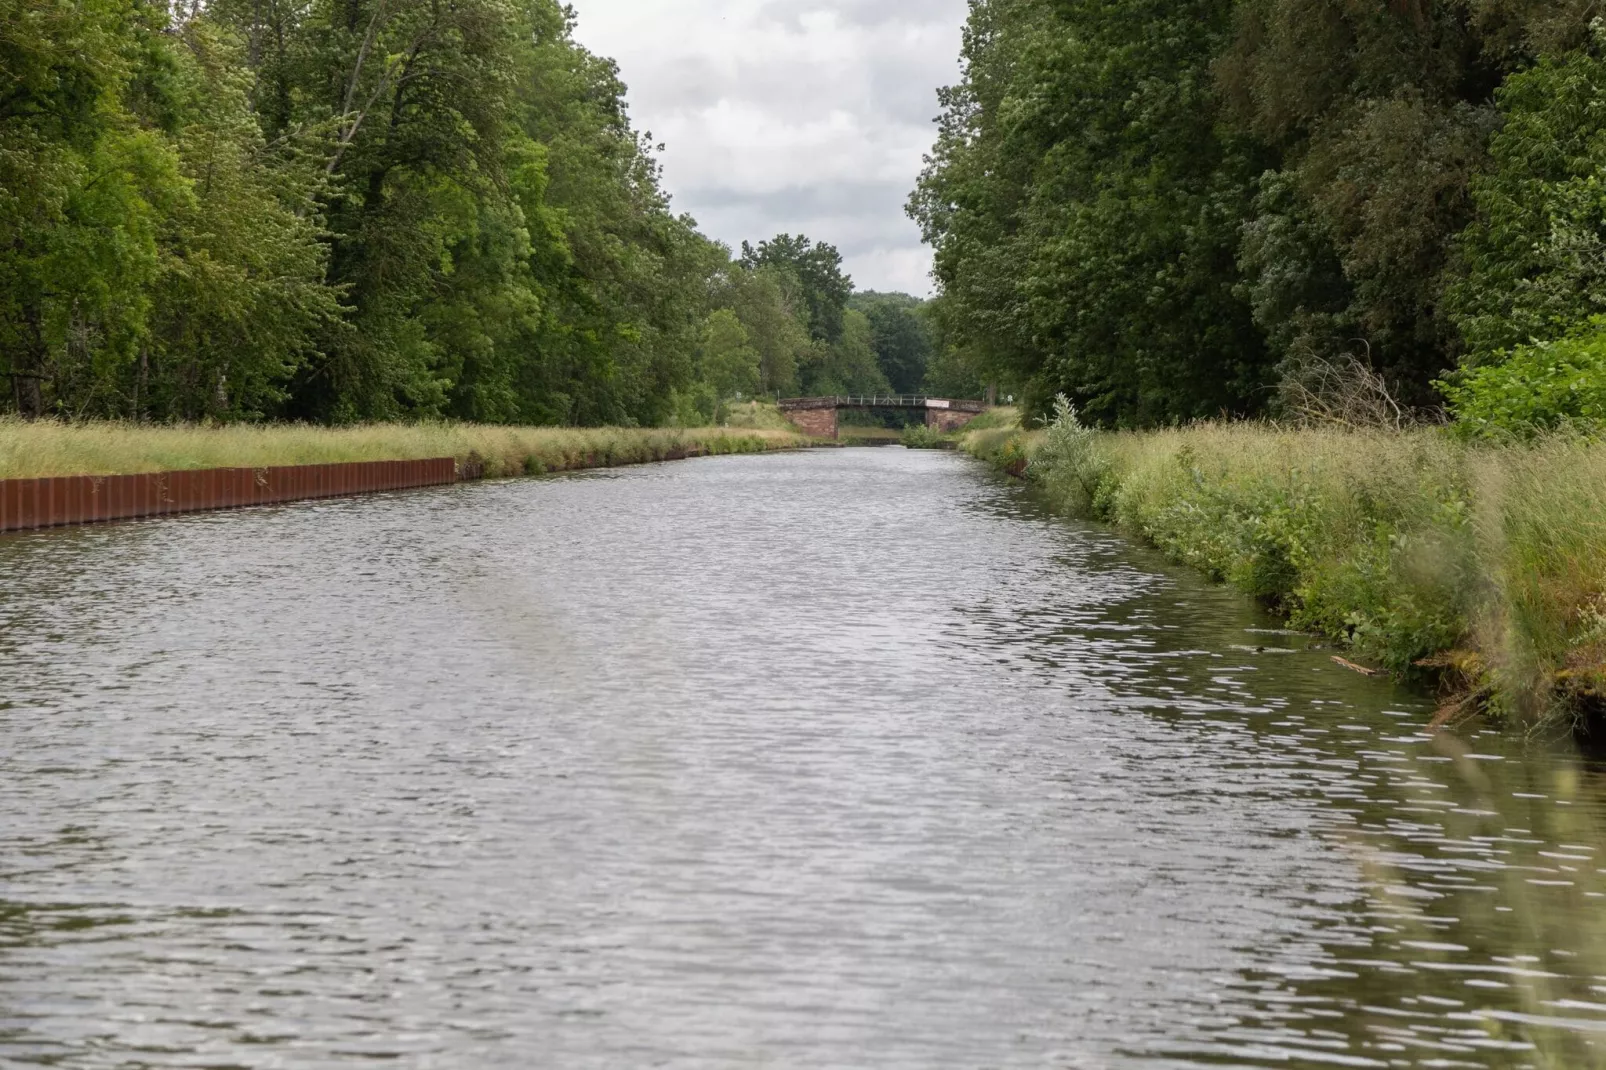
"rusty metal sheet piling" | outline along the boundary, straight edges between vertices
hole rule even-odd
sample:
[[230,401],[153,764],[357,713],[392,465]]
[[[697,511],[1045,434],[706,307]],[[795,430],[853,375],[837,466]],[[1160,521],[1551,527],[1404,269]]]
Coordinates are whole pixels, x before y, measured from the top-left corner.
[[253,468],[202,469],[128,475],[48,477],[0,480],[0,532],[56,527],[168,514],[240,508],[248,506],[353,495],[453,483],[458,480],[455,459],[449,457],[410,461],[381,461]]

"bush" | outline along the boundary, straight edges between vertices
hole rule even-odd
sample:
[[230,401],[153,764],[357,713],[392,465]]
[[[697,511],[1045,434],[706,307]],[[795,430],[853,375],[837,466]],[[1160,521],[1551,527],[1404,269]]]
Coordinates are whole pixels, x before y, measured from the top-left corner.
[[921,424],[904,427],[899,440],[904,447],[911,449],[939,449],[951,446],[954,439],[937,430]]
[[1500,363],[1465,370],[1438,384],[1450,402],[1458,432],[1468,437],[1497,438],[1531,438],[1540,432],[1566,427],[1586,431],[1598,429],[1606,420],[1606,324],[1597,318],[1590,333],[1518,347]]
[[1059,394],[1053,402],[1053,416],[1039,440],[1028,467],[1028,474],[1043,484],[1055,498],[1060,507],[1078,515],[1089,515],[1093,513],[1100,482],[1110,467],[1098,444],[1099,432],[1080,423],[1075,408],[1064,394]]

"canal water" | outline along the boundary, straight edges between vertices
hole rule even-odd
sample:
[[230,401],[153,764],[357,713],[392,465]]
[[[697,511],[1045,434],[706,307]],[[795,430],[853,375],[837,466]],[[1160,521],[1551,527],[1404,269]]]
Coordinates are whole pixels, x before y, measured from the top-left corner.
[[1606,1064],[1606,772],[1556,747],[1486,730],[1428,737],[1426,697],[1348,672],[1239,598],[1106,532],[1045,516],[1028,492],[955,455],[885,448],[709,460],[0,538],[0,1065],[75,1067],[561,1067],[1574,1067]]

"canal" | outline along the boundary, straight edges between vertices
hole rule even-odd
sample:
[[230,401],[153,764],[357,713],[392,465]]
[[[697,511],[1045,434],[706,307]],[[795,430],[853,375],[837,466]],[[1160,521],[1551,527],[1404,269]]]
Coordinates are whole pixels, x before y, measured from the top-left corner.
[[1564,748],[1482,728],[1428,737],[1431,698],[1345,671],[1239,597],[1102,530],[1048,517],[1025,490],[954,454],[884,449],[723,458],[0,538],[0,1065],[83,1067],[565,1067],[1606,1066],[1606,772]]

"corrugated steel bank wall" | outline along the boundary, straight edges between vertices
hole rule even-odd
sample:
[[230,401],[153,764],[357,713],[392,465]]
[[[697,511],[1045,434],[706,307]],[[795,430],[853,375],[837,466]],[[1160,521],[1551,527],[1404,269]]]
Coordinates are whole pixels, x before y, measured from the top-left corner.
[[211,469],[114,476],[81,476],[0,480],[0,532],[51,527],[180,513],[237,508],[299,500],[333,497],[452,483],[457,480],[456,461],[451,457],[412,461],[382,461],[256,468]]

